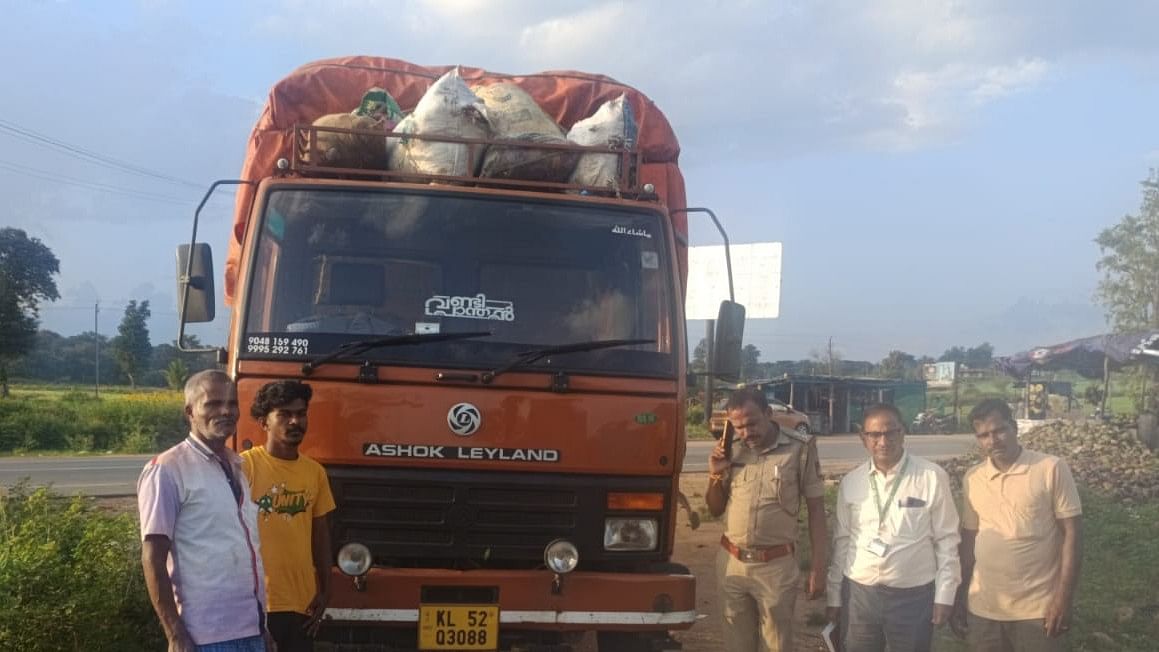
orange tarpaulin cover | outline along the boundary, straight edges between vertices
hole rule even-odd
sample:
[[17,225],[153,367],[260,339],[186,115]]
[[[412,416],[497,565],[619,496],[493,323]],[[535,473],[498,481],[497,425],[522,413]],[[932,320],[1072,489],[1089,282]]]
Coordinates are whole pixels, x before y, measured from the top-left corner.
[[[421,66],[395,59],[358,56],[317,61],[300,67],[274,86],[251,136],[241,178],[255,183],[238,187],[233,228],[225,269],[225,301],[234,304],[240,256],[257,182],[274,174],[278,158],[292,159],[293,126],[311,123],[322,115],[352,111],[358,105],[365,91],[375,86],[386,89],[405,111],[411,111],[431,84],[455,66]],[[469,86],[504,81],[515,83],[532,96],[543,110],[566,130],[576,122],[591,115],[603,103],[625,93],[633,109],[638,129],[637,147],[642,153],[642,164],[638,174],[640,183],[652,183],[662,202],[670,209],[685,207],[684,181],[677,164],[680,146],[667,119],[645,94],[605,76],[569,71],[546,72],[523,75],[508,75],[460,66],[460,74]],[[674,230],[686,240],[687,234],[686,214],[672,215]],[[679,245],[679,264],[683,276],[686,272],[686,249]]]

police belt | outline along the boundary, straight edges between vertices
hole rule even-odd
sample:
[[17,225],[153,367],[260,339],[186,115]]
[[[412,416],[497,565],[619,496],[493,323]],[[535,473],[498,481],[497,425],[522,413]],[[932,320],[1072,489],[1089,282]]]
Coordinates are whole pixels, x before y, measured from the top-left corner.
[[726,535],[722,535],[720,542],[722,548],[729,552],[732,556],[740,561],[752,563],[767,562],[785,556],[793,554],[794,550],[794,544],[782,544],[777,546],[754,548],[741,548],[731,542]]

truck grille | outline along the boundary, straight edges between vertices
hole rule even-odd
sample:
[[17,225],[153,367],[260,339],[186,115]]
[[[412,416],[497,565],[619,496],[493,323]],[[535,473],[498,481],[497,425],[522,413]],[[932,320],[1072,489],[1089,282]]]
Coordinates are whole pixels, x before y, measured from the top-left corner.
[[[544,547],[555,538],[567,538],[579,547],[583,561],[662,559],[662,552],[607,554],[603,549],[603,523],[607,491],[667,491],[670,480],[663,478],[627,478],[542,474],[467,472],[423,469],[413,470],[328,466],[328,472],[337,507],[332,520],[335,550],[345,542],[357,541],[370,547],[377,564],[395,566],[445,566],[467,561],[473,566],[535,567],[541,565]],[[666,516],[661,516],[661,532],[666,528]]]

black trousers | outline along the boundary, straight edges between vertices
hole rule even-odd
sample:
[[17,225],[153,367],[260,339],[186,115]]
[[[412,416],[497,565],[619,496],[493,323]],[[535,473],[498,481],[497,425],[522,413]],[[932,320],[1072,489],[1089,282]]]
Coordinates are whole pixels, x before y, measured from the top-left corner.
[[267,614],[267,627],[277,646],[278,652],[313,652],[314,648],[313,640],[309,636],[304,628],[304,626],[308,619],[306,615],[294,612],[272,612]]

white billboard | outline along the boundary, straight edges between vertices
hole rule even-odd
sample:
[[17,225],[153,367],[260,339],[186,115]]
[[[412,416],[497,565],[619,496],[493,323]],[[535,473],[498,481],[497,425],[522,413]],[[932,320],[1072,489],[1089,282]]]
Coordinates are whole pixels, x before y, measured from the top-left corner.
[[[782,242],[733,244],[729,249],[732,266],[736,301],[746,307],[746,319],[779,318],[779,308],[782,262]],[[686,301],[686,318],[692,320],[716,319],[721,301],[730,298],[724,245],[689,247],[688,261],[689,273]]]
[[952,387],[955,381],[956,369],[956,362],[939,362],[923,365],[923,377],[927,384],[927,388],[945,388]]

